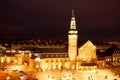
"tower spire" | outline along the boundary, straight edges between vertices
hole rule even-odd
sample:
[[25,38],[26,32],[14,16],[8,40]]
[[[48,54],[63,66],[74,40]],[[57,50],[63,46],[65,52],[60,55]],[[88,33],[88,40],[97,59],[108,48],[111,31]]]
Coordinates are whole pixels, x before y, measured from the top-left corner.
[[74,17],[74,8],[72,11],[72,17]]
[[72,10],[72,16],[70,26],[71,31],[72,30],[76,30],[76,23],[74,14],[74,10]]

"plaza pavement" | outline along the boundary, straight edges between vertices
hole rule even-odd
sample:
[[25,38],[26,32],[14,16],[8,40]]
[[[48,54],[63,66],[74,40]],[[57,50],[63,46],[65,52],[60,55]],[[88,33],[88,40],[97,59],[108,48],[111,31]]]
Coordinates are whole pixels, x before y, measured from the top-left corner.
[[99,69],[97,70],[86,71],[82,71],[76,70],[78,71],[64,70],[53,70],[49,71],[37,72],[33,74],[38,80],[116,80],[114,79],[119,80],[120,80],[120,78],[117,76],[113,74],[114,73],[107,69]]
[[[100,69],[88,71],[84,71],[76,70],[77,71],[73,70],[68,70],[64,69],[66,70],[48,70],[40,72],[26,72],[27,74],[32,76],[31,79],[29,80],[33,80],[32,78],[36,78],[36,80],[113,80],[117,79],[115,80],[120,80],[120,77],[111,71],[112,70],[106,69]],[[19,72],[10,72],[2,71],[0,75],[1,79],[0,80],[2,80],[6,79],[7,76],[10,76],[10,79],[8,80],[20,80],[19,77]],[[3,73],[5,74],[2,74]]]

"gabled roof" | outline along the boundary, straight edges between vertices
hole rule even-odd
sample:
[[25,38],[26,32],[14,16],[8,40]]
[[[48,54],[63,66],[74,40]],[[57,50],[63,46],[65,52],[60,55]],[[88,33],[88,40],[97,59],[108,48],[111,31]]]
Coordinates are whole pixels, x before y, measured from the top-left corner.
[[32,51],[36,53],[67,53],[67,48],[44,48],[32,47],[23,47],[17,50],[28,50]]
[[67,53],[67,48],[40,48],[42,52],[40,53]]
[[88,40],[84,40],[82,41],[78,41],[78,48],[84,45],[87,41]]
[[108,48],[105,52],[105,56],[112,56],[112,53],[114,53],[114,51],[120,51],[120,49],[114,45],[112,47]]
[[91,44],[89,45],[94,46],[92,42],[89,40],[83,45],[86,45]]
[[94,46],[94,44],[89,40],[87,41],[85,41],[81,42],[79,47],[83,47],[89,45]]

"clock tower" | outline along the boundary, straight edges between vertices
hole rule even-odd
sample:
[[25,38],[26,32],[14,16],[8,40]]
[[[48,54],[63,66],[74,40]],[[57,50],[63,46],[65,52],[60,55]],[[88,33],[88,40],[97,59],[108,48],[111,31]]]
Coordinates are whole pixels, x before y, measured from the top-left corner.
[[78,31],[76,29],[76,23],[73,9],[72,11],[72,16],[70,24],[70,30],[68,32],[68,53],[70,61],[75,61],[75,59],[77,55],[77,46],[78,34],[77,36]]

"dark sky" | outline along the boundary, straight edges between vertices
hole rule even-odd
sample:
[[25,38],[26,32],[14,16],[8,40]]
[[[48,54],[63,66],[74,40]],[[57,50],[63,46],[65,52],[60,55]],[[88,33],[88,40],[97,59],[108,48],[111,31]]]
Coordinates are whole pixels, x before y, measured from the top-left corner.
[[67,33],[69,29],[71,16],[71,10],[74,9],[75,11],[75,13],[77,28],[79,32],[79,40],[120,40],[120,0],[1,0],[0,3],[0,39],[32,39],[36,38],[45,39],[67,39]]

